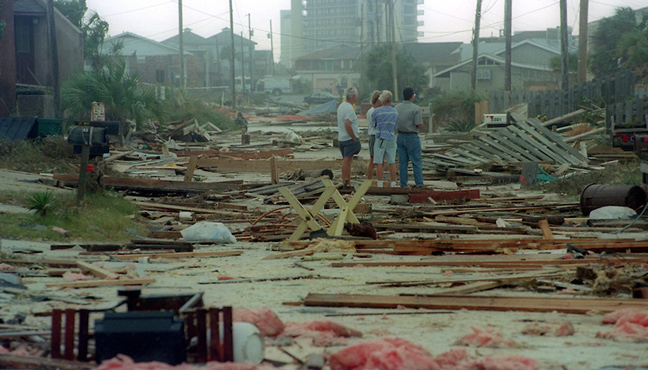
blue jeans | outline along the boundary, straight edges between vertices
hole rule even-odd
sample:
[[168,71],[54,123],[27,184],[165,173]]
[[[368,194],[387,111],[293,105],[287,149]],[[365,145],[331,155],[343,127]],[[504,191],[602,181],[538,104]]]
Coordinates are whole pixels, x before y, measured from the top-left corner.
[[423,185],[422,162],[422,154],[420,140],[418,134],[405,134],[399,133],[397,137],[397,146],[399,161],[399,167],[400,187],[407,187],[408,179],[408,164],[411,160],[415,183],[417,185]]

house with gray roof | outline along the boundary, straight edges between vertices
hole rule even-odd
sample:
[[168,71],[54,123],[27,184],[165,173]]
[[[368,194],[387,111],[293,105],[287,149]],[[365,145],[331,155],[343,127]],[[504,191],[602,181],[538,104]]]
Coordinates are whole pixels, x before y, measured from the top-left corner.
[[[102,54],[110,54],[117,45],[118,55],[125,58],[129,73],[138,74],[142,83],[157,84],[179,84],[180,74],[179,49],[175,47],[129,32],[124,32],[118,35],[105,39],[101,49]],[[197,58],[191,53],[185,50],[184,55],[187,82],[188,87],[200,86],[201,82],[195,72],[198,68]]]
[[[554,70],[551,66],[552,59],[561,57],[560,42],[557,38],[558,34],[553,28],[546,31],[525,31],[524,35],[516,37],[518,41],[511,44],[511,88],[518,91],[533,89],[551,89],[560,87],[560,72]],[[505,43],[499,38],[480,42],[478,47],[479,57],[477,67],[477,92],[483,94],[488,91],[499,90],[504,90]],[[471,82],[473,63],[473,44],[464,44],[452,53],[459,59],[457,63],[445,69],[435,72],[431,81],[431,87],[444,91],[472,91]],[[576,37],[570,37],[569,53],[576,53],[578,43]],[[544,35],[546,37],[531,37]]]
[[306,55],[304,55],[295,60],[295,71],[302,81],[309,81],[312,85],[313,91],[327,91],[336,95],[340,95],[340,90],[353,86],[358,86],[358,82],[360,78],[360,74],[355,67],[355,63],[360,63],[358,59],[361,49],[341,44],[330,48],[322,49]]

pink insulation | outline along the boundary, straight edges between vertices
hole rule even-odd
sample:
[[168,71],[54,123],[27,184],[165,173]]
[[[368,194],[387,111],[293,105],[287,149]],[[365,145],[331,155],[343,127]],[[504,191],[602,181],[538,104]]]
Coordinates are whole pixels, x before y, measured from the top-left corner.
[[81,281],[93,279],[93,277],[91,276],[85,275],[82,273],[75,273],[70,271],[66,271],[62,276],[64,280],[69,281]]
[[553,336],[558,337],[569,336],[574,335],[575,331],[573,325],[569,322],[543,323],[534,322],[529,324],[523,329],[522,333],[526,335],[547,336]]
[[330,356],[329,363],[332,370],[476,370],[536,370],[540,368],[538,362],[530,358],[519,356],[492,358],[488,357],[477,359],[469,355],[465,349],[455,349],[434,357],[420,346],[399,338],[385,338],[350,346],[337,352]]
[[621,310],[615,311],[604,316],[602,320],[603,324],[615,324],[619,321],[625,321],[637,324],[644,326],[648,326],[648,311],[643,311],[635,309],[625,309]]
[[254,309],[235,309],[233,312],[233,321],[239,321],[251,323],[258,327],[263,337],[276,337],[284,331],[284,324],[272,310],[266,307],[262,307]]
[[248,363],[243,364],[210,362],[206,364],[196,365],[185,364],[174,366],[159,362],[134,363],[132,359],[127,356],[122,355],[118,355],[118,357],[105,361],[98,367],[94,370],[275,370],[275,367],[267,365],[262,365],[256,366],[252,364]]
[[610,331],[606,332],[598,332],[595,337],[621,341],[644,342],[648,342],[648,312],[632,309],[626,309],[613,312],[604,316],[603,321],[604,324],[614,324],[614,328]]
[[314,346],[327,346],[333,344],[343,344],[347,342],[345,338],[354,337],[362,337],[362,333],[360,332],[330,321],[314,321],[312,322],[301,323],[293,322],[287,322],[282,336],[299,337],[305,337],[312,338]]
[[461,364],[460,369],[501,370],[534,370],[539,369],[539,365],[537,361],[523,356],[513,356],[509,357],[491,358],[488,357],[478,360],[473,361],[468,364]]
[[329,362],[331,370],[441,370],[442,368],[429,353],[420,346],[399,338],[384,338],[347,347],[331,355]]
[[456,343],[460,345],[493,348],[510,348],[515,346],[517,344],[512,339],[504,338],[500,333],[494,333],[489,330],[476,327],[472,327],[473,332],[465,336]]
[[10,272],[18,270],[17,269],[15,266],[4,263],[0,263],[0,271],[6,272]]

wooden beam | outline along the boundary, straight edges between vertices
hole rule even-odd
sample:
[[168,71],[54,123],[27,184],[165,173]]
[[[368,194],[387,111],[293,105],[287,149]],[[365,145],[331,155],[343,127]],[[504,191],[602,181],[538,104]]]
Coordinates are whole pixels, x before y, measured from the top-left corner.
[[467,309],[472,310],[541,312],[559,312],[563,313],[584,314],[593,311],[607,313],[623,309],[633,309],[644,310],[648,309],[648,300],[636,299],[586,298],[577,298],[521,297],[508,297],[456,296],[458,295],[428,297],[414,296],[353,295],[335,294],[317,294],[309,293],[302,303],[306,306],[331,307],[376,308],[389,308],[396,309],[400,307],[446,310],[450,309],[455,310]]
[[553,240],[554,238],[553,234],[549,225],[548,220],[544,219],[538,221],[538,225],[540,229],[542,232],[544,238],[548,240]]
[[[201,192],[223,190],[237,190],[243,182],[242,180],[232,180],[217,182],[194,182],[188,183],[181,181],[159,180],[136,178],[109,177],[107,176],[103,178],[104,186],[113,188],[117,190],[128,190],[158,192]],[[78,182],[78,175],[58,174],[54,174],[53,179],[62,183],[68,186],[75,186]]]
[[82,271],[88,272],[96,277],[100,279],[116,280],[120,277],[118,275],[112,272],[97,266],[81,261],[77,261],[77,264]]
[[143,209],[156,210],[183,211],[187,211],[202,214],[212,214],[221,216],[226,217],[230,217],[239,218],[243,212],[241,211],[234,212],[218,210],[209,209],[196,207],[192,207],[172,205],[147,202],[135,202],[136,205]]
[[377,284],[383,287],[405,287],[442,284],[467,283],[491,281],[503,282],[508,281],[518,281],[541,278],[552,277],[563,274],[565,272],[561,270],[548,271],[544,272],[540,270],[524,274],[504,275],[483,277],[461,278],[454,278],[430,280],[412,281],[395,281],[373,282],[370,284]]
[[54,283],[46,284],[46,287],[51,288],[87,288],[105,286],[111,286],[134,285],[146,285],[154,283],[157,280],[148,278],[149,279],[134,279],[112,280],[92,280],[71,282],[59,283]]
[[197,156],[204,155],[208,157],[214,157],[237,158],[248,160],[251,159],[265,159],[270,158],[274,156],[287,156],[293,154],[293,149],[289,148],[285,148],[281,149],[271,150],[266,151],[250,152],[249,153],[243,152],[221,152],[217,150],[201,151],[174,151],[175,154],[179,156]]
[[196,155],[192,155],[187,166],[186,171],[184,177],[184,182],[190,182],[192,181],[194,172],[196,168],[198,158]]
[[206,251],[204,252],[186,252],[164,253],[148,253],[126,254],[122,254],[112,255],[116,258],[124,260],[130,260],[137,259],[142,257],[157,258],[186,258],[209,257],[217,257],[238,256],[244,253],[241,251]]
[[271,183],[272,184],[277,184],[280,182],[279,179],[279,175],[280,175],[277,164],[277,157],[273,156],[270,160]]
[[[213,158],[199,158],[197,167],[207,169],[214,169],[220,172],[243,172],[247,173],[252,172],[267,173],[269,161],[264,159],[256,160],[229,159],[223,158],[219,159]],[[322,169],[336,169],[341,168],[342,160],[291,160],[278,158],[277,163],[278,171],[283,172],[294,171],[300,169],[304,171]]]

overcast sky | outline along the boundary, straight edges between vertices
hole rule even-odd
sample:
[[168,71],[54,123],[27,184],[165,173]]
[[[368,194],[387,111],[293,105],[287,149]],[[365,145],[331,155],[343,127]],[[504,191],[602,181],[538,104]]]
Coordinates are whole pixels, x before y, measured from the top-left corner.
[[[87,0],[88,8],[97,11],[110,25],[109,35],[116,35],[126,31],[159,41],[166,39],[178,33],[178,0]],[[424,0],[424,4],[418,6],[425,13],[417,19],[424,21],[424,26],[419,27],[419,31],[424,32],[424,37],[419,38],[419,42],[441,42],[454,41],[471,42],[476,4],[476,0]],[[290,0],[233,0],[234,30],[238,36],[243,30],[243,36],[248,38],[248,13],[254,33],[253,40],[258,43],[257,49],[270,49],[270,40],[266,37],[270,30],[270,19],[274,36],[275,60],[279,59],[280,45],[280,10],[290,10]],[[229,0],[183,0],[183,22],[185,28],[191,28],[196,34],[206,37],[219,33],[222,29],[229,26]],[[559,26],[559,0],[513,0],[512,10],[513,18],[512,26],[513,32],[525,30],[541,30]],[[484,37],[496,36],[503,27],[504,0],[482,0],[482,15],[480,36]],[[613,15],[617,7],[629,7],[637,9],[648,5],[646,0],[589,0],[589,22]],[[580,0],[567,0],[568,8],[568,23],[578,34],[579,6]]]

